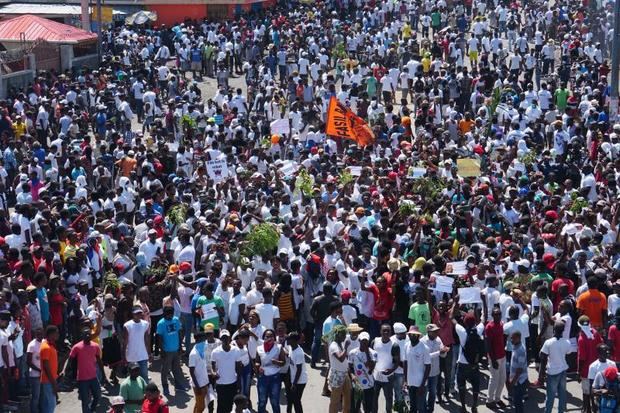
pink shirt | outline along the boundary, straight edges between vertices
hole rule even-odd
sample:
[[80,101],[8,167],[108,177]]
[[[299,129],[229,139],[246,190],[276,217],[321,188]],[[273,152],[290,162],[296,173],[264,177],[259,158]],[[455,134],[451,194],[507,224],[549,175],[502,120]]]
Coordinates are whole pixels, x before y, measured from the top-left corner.
[[97,358],[100,354],[100,348],[98,344],[92,341],[87,344],[86,345],[83,340],[71,347],[70,358],[77,358],[77,380],[82,381],[95,379],[97,376]]

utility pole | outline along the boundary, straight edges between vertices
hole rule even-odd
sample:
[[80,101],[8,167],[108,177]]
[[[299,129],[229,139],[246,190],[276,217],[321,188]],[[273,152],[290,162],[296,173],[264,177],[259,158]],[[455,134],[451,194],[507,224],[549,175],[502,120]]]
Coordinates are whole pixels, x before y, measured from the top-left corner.
[[87,0],[81,0],[81,21],[82,29],[88,31],[90,31],[90,26],[89,5],[89,1]]
[[98,58],[99,62],[101,62],[102,54],[102,7],[101,0],[96,0],[97,18],[97,30],[98,42],[97,46]]
[[612,40],[612,54],[611,78],[610,121],[615,122],[618,118],[619,89],[620,51],[620,0],[615,0],[614,7],[614,34]]

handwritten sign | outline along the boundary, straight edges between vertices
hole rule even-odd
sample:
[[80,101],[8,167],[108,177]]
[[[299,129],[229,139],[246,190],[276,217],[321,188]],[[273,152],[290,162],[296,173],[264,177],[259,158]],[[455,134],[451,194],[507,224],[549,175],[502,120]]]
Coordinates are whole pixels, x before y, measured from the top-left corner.
[[459,304],[475,304],[482,303],[481,297],[480,295],[481,291],[479,287],[471,287],[467,288],[458,288],[459,300]]
[[220,182],[224,180],[229,176],[228,167],[227,163],[225,159],[216,159],[207,161],[207,172],[210,178],[216,182]]
[[286,161],[281,167],[280,170],[284,176],[290,176],[294,174],[297,170],[297,165],[290,161]]
[[465,159],[457,159],[458,175],[462,177],[477,177],[481,175],[479,160],[468,158]]

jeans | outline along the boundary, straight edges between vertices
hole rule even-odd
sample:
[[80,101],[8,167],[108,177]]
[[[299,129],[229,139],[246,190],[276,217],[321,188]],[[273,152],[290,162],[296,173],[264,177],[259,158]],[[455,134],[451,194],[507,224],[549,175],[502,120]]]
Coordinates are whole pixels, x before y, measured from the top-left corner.
[[438,377],[437,392],[441,397],[442,394],[448,397],[451,389],[455,387],[454,384],[454,376],[453,372],[454,370],[452,365],[453,357],[453,347],[446,353],[446,357],[439,358],[440,364],[440,373]]
[[137,364],[139,365],[140,371],[140,375],[145,381],[147,383],[149,382],[148,373],[148,360],[144,360],[142,361],[138,361]]
[[437,375],[432,377],[428,377],[427,384],[427,390],[426,413],[433,413],[435,405],[436,398],[437,392],[437,384],[439,379],[439,375]]
[[386,401],[386,412],[391,413],[393,404],[394,382],[393,376],[390,376],[388,382],[375,381],[375,406],[379,406],[378,400],[381,390],[383,390]]
[[515,384],[511,390],[511,395],[515,413],[524,413],[524,398],[526,394],[527,388],[527,380],[520,384]]
[[404,378],[404,373],[396,373],[393,375],[394,402],[398,403],[404,400],[403,390]]
[[280,413],[280,407],[279,403],[281,386],[281,378],[279,373],[270,376],[264,375],[260,375],[257,380],[258,402],[258,413],[266,413],[267,400],[269,399],[273,413]]
[[352,412],[361,412],[361,408],[363,405],[363,413],[372,413],[375,411],[374,406],[374,389],[375,388],[371,387],[363,390],[362,396],[351,404],[352,408]]
[[[89,380],[81,380],[77,382],[78,386],[78,391],[79,397],[81,401],[82,407],[82,413],[88,413],[96,411],[99,401],[101,397],[101,387],[99,382],[96,378]],[[90,400],[92,395],[92,401]]]
[[419,387],[413,386],[408,387],[409,392],[410,404],[410,413],[426,413],[426,388],[422,395],[418,395],[418,391]]
[[315,322],[314,329],[314,334],[312,346],[311,351],[311,360],[313,364],[319,362],[320,360],[321,351],[323,346],[321,338],[322,338],[322,323]]
[[184,343],[185,351],[188,355],[191,350],[191,337],[193,329],[193,315],[190,313],[181,313],[181,320],[182,326],[184,333]]
[[179,387],[183,386],[184,379],[183,374],[181,370],[180,357],[179,352],[170,352],[162,351],[161,377],[162,387],[162,391],[167,391],[168,387],[168,380],[169,372],[172,371],[175,383],[175,387]]
[[40,409],[40,400],[41,388],[40,377],[29,377],[31,395],[30,400],[30,413],[39,413]]
[[54,413],[56,406],[56,395],[53,388],[51,384],[47,383],[43,383],[41,386],[41,396],[40,394],[41,399],[40,406],[41,408],[40,413]]
[[557,413],[564,413],[566,409],[567,398],[566,387],[566,371],[565,371],[555,375],[547,375],[547,389],[545,407],[545,413],[551,413],[553,410],[554,401],[557,394],[559,400]]
[[252,366],[253,365],[249,364],[243,367],[240,378],[240,382],[241,392],[239,393],[246,395],[249,399],[250,395],[252,372]]

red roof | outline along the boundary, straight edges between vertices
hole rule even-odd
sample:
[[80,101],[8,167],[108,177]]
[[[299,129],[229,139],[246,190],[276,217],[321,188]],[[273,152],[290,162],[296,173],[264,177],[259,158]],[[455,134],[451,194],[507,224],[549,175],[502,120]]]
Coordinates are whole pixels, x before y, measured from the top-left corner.
[[[24,15],[0,22],[0,42],[5,41],[19,41],[23,40],[30,42],[41,39],[53,43],[67,43],[74,44],[97,39],[97,35],[93,33],[71,26],[33,15]],[[25,39],[20,38],[23,32]]]

